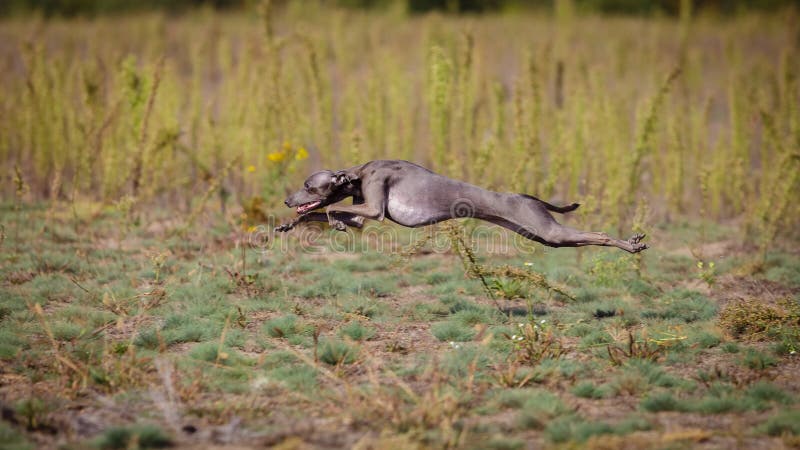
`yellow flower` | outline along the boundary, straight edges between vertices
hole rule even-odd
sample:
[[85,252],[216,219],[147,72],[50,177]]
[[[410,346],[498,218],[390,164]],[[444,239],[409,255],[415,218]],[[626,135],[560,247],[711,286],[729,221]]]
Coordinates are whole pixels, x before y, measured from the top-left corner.
[[290,142],[288,141],[284,141],[283,144],[283,148],[286,150],[290,150],[292,147]]
[[277,152],[273,152],[267,155],[268,160],[272,162],[279,162],[285,159],[286,155],[287,154],[283,151],[279,151]]
[[295,159],[299,161],[301,161],[309,157],[307,150],[303,147],[300,147],[297,152]]
[[251,233],[257,230],[257,227],[255,226],[252,226],[248,227],[247,231],[250,233]]
[[256,169],[254,165],[249,165],[246,170],[250,173],[254,173]]

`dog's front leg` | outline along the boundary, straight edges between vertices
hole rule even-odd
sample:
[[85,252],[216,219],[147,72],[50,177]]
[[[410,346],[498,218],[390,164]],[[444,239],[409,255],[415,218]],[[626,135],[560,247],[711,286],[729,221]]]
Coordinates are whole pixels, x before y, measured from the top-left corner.
[[287,232],[291,230],[299,223],[300,223],[300,217],[297,218],[289,222],[281,224],[275,227],[274,228],[274,232]]
[[343,231],[347,228],[344,223],[336,218],[336,214],[347,213],[364,218],[382,221],[384,217],[385,206],[386,202],[385,195],[382,184],[375,184],[368,186],[362,186],[363,196],[363,203],[348,205],[337,204],[331,205],[326,208],[326,212],[330,226],[338,230]]
[[[278,226],[274,228],[274,232],[287,232],[291,230],[297,225],[304,222],[326,222],[330,223],[330,219],[328,213],[316,212],[311,212],[299,216],[290,222]],[[359,216],[347,213],[333,213],[333,220],[339,221],[345,225],[357,228],[361,228],[363,226],[364,218]]]

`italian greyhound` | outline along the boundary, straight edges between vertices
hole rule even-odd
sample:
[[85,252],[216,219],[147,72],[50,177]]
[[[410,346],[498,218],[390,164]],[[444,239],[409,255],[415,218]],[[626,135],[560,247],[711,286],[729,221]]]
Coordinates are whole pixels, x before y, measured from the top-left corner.
[[[305,180],[303,188],[287,197],[284,204],[295,209],[299,215],[295,220],[274,228],[278,232],[289,231],[299,223],[311,221],[327,222],[335,229],[343,231],[349,226],[360,228],[365,219],[381,220],[388,219],[405,227],[420,227],[455,218],[471,217],[488,221],[511,230],[527,238],[552,247],[574,247],[592,245],[613,246],[631,253],[637,253],[649,247],[642,241],[644,234],[637,234],[626,240],[613,238],[602,232],[579,231],[559,224],[549,212],[565,213],[575,210],[580,205],[576,203],[561,207],[555,206],[530,195],[493,192],[474,185],[444,177],[414,163],[398,160],[377,160],[336,172],[326,170],[314,173]],[[354,197],[352,206],[337,203],[349,197]],[[326,212],[311,212],[324,207]]]

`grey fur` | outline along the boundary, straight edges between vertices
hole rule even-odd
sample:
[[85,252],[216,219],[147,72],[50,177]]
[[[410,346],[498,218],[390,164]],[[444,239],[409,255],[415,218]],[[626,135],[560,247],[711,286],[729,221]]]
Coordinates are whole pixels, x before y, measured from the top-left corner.
[[[471,217],[488,221],[509,229],[527,238],[552,247],[573,247],[590,245],[613,246],[634,254],[648,248],[642,241],[644,234],[637,234],[627,240],[613,238],[602,232],[581,231],[560,225],[549,212],[565,213],[578,208],[578,203],[559,208],[530,195],[494,192],[470,184],[445,177],[413,163],[397,160],[377,160],[336,172],[327,170],[314,173],[306,180],[302,189],[290,195],[284,203],[290,207],[296,207],[300,216],[291,222],[275,228],[279,232],[289,231],[301,222],[314,221],[327,222],[338,230],[345,230],[347,226],[361,227],[365,218],[381,221],[385,218],[404,226],[415,227],[429,225],[454,218]],[[337,204],[348,197],[353,197],[353,205]],[[325,207],[325,214],[310,212]]]

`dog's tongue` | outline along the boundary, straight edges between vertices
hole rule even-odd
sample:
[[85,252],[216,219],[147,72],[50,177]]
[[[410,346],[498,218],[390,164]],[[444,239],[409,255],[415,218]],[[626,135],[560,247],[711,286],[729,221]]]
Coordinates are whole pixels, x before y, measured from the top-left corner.
[[316,201],[312,202],[301,205],[297,207],[296,211],[299,215],[314,208],[320,204],[322,202]]

